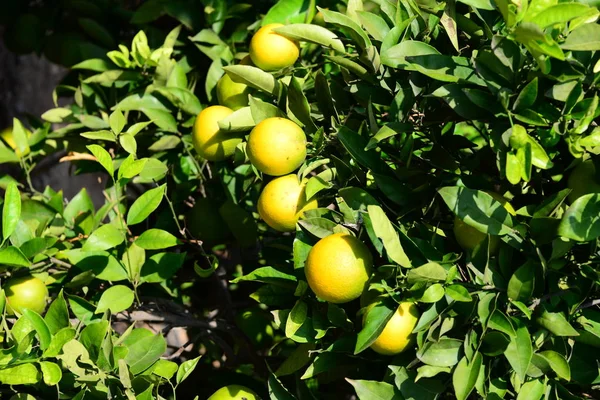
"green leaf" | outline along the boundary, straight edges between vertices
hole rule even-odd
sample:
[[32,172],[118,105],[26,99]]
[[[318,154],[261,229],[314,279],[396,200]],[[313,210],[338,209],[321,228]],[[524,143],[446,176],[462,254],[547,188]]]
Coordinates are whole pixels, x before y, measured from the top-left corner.
[[114,174],[114,168],[112,159],[109,153],[102,147],[98,145],[92,144],[94,145],[88,145],[87,147],[90,151],[96,158],[99,163],[103,166],[110,176],[112,178]]
[[133,155],[130,154],[120,165],[118,171],[118,179],[130,179],[140,174],[143,170],[148,160],[146,158],[138,160],[135,160]]
[[308,306],[303,300],[298,300],[292,309],[288,316],[285,327],[285,334],[287,338],[293,338],[296,333],[304,323],[306,320],[308,312]]
[[43,120],[53,123],[62,123],[64,119],[72,114],[72,110],[67,108],[63,108],[59,107],[60,108],[54,108],[47,111],[42,114],[41,117]]
[[535,285],[535,268],[541,266],[529,260],[516,270],[510,279],[508,286],[507,293],[510,299],[517,301],[528,301],[532,295]]
[[260,25],[263,26],[274,23],[289,24],[307,21],[307,14],[313,12],[310,8],[310,3],[305,0],[280,0],[272,6],[264,17]]
[[463,302],[470,302],[473,300],[468,290],[463,286],[459,284],[455,284],[448,286],[445,290],[447,295],[456,301]]
[[294,40],[310,42],[332,49],[341,53],[345,53],[346,51],[342,41],[338,37],[338,35],[323,27],[312,24],[292,24],[274,29],[274,32]]
[[354,354],[358,354],[366,349],[376,340],[396,311],[398,306],[390,297],[386,297],[382,299],[382,301],[378,302],[370,309],[364,317],[363,323],[363,327],[358,334],[354,352]]
[[354,388],[360,400],[401,400],[402,398],[397,392],[393,385],[385,382],[381,382],[366,380],[354,380],[347,378],[345,378]]
[[158,250],[175,246],[180,243],[178,239],[175,236],[168,232],[160,229],[149,229],[140,235],[135,242],[136,245],[144,249],[149,250]]
[[126,120],[121,110],[117,109],[110,114],[109,119],[109,124],[111,129],[115,135],[119,135],[122,131],[126,123]]
[[132,135],[125,133],[126,134],[122,134],[119,138],[119,142],[120,144],[126,152],[130,154],[135,155],[137,151],[137,143],[135,139]]
[[524,383],[521,387],[519,391],[518,390],[517,400],[540,400],[544,394],[546,387],[545,383],[543,383],[540,379],[536,379]]
[[51,333],[55,334],[59,331],[64,328],[70,327],[69,315],[66,302],[64,298],[62,290],[50,305],[44,317],[44,319]]
[[419,299],[420,302],[427,303],[435,303],[444,297],[445,291],[444,287],[441,284],[437,283],[432,285],[427,288]]
[[175,135],[163,135],[149,147],[148,146],[148,150],[152,152],[157,152],[166,150],[170,150],[175,148],[181,143],[181,139]]
[[494,3],[489,1],[490,0],[458,0],[461,2],[470,6],[474,8],[486,10],[495,10]]
[[29,267],[31,264],[29,260],[25,256],[18,248],[11,246],[5,247],[7,248],[0,249],[0,260],[2,260],[2,264],[13,266],[22,267]]
[[238,109],[224,119],[218,121],[219,128],[224,131],[231,132],[243,132],[251,130],[256,124],[253,118],[252,114],[252,110],[250,106]]
[[63,328],[54,334],[51,340],[50,346],[44,351],[43,356],[49,358],[55,357],[61,352],[64,345],[75,337],[76,333],[75,329],[69,328]]
[[579,51],[591,51],[600,50],[600,25],[594,22],[580,26],[571,32],[565,41],[561,44],[561,48],[568,50]]
[[388,365],[388,369],[390,369],[395,376],[394,381],[396,387],[405,400],[434,400],[440,397],[443,389],[437,380],[428,380],[428,382],[417,382],[417,373],[413,370],[408,370],[404,367],[399,367],[395,365]]
[[95,210],[94,205],[85,188],[83,188],[66,206],[64,210],[63,216],[68,226],[72,226],[77,225],[82,230],[84,234],[90,234],[94,225],[93,215]]
[[170,87],[157,87],[155,90],[161,94],[175,106],[187,113],[194,116],[198,115],[202,110],[202,106],[200,102],[193,92],[192,92],[186,88]]
[[382,17],[374,13],[359,10],[356,12],[362,25],[365,29],[374,39],[379,41],[383,41],[387,35],[391,31],[388,25]]
[[446,269],[439,264],[434,262],[429,262],[419,267],[409,270],[407,274],[407,279],[409,283],[424,282],[430,282],[445,281],[447,277],[447,273]]
[[470,363],[465,356],[460,360],[453,373],[452,380],[456,398],[459,400],[466,400],[474,388],[483,362],[483,356],[478,351],[473,357]]
[[186,253],[165,253],[153,254],[142,266],[140,280],[142,282],[148,282],[159,283],[171,278],[182,266],[185,259]]
[[13,118],[13,127],[12,131],[13,139],[15,143],[16,147],[15,152],[20,157],[29,153],[30,149],[28,141],[28,135],[27,131],[22,124],[17,118]]
[[538,81],[537,77],[532,80],[522,89],[517,98],[513,106],[513,110],[518,111],[531,108],[530,107],[534,104],[538,94]]
[[174,376],[178,369],[178,364],[172,361],[167,360],[159,359],[151,368],[153,374],[164,378],[170,380]]
[[98,72],[103,72],[115,67],[111,63],[106,60],[98,58],[94,58],[92,59],[88,59],[74,65],[69,68],[74,69],[80,69],[93,71]]
[[530,21],[538,25],[543,29],[558,24],[566,23],[571,20],[588,14],[591,10],[589,6],[581,3],[563,3],[550,6],[534,16]]
[[436,342],[427,342],[417,353],[417,358],[426,364],[441,367],[450,367],[456,365],[459,361],[462,352],[461,351],[463,345],[462,341],[445,337]]
[[467,224],[475,228],[480,232],[493,235],[505,235],[513,232],[512,228],[513,224],[512,217],[504,207],[490,195],[484,192],[460,187],[444,187],[438,191],[449,208],[462,220]]
[[569,364],[563,355],[555,351],[551,350],[546,350],[538,353],[535,355],[542,358],[551,370],[555,372],[558,377],[567,381],[570,381],[571,377],[571,373]]
[[115,285],[105,290],[99,300],[95,312],[96,314],[106,312],[104,311],[109,310],[113,313],[117,313],[126,310],[133,304],[134,298],[134,294],[132,290],[126,286],[122,285]]
[[360,48],[364,50],[372,45],[372,44],[367,34],[359,24],[346,15],[319,7],[317,7],[324,17],[325,21],[341,28]]
[[570,206],[564,215],[558,227],[558,234],[563,237],[582,242],[587,242],[595,239],[600,236],[600,194],[593,193],[581,196]]
[[281,284],[279,285],[291,286],[296,287],[295,282],[297,282],[297,278],[293,275],[278,270],[272,267],[261,267],[256,269],[248,274],[234,279],[231,283],[237,283],[247,281],[256,281],[266,283]]
[[123,343],[129,350],[125,359],[130,368],[130,372],[135,375],[139,374],[148,368],[162,356],[166,350],[167,344],[165,339],[160,333],[155,335],[149,330],[140,328],[133,330]]
[[490,329],[494,329],[503,332],[511,337],[515,337],[516,332],[512,324],[510,319],[500,310],[496,309],[492,313],[489,318],[487,325]]
[[134,225],[142,222],[148,218],[150,214],[156,210],[162,201],[166,190],[166,183],[160,186],[149,190],[136,199],[129,210],[127,217],[127,225]]
[[111,131],[105,130],[101,130],[99,131],[93,131],[82,133],[79,135],[81,136],[88,139],[93,140],[99,140],[115,142],[116,141],[115,136]]
[[89,271],[93,272],[93,276],[98,279],[114,282],[128,279],[127,272],[114,256],[105,251],[86,251],[82,249],[75,249],[62,252],[72,264],[83,271]]
[[316,132],[317,129],[311,117],[311,112],[310,105],[303,92],[301,84],[296,78],[292,76],[288,88],[288,108],[299,121],[305,126],[308,133]]
[[245,65],[237,65],[233,66],[228,66],[223,68],[232,80],[237,83],[242,83],[275,96],[278,93],[280,85],[271,74],[263,71],[256,67]]
[[19,365],[0,369],[0,383],[7,385],[32,385],[38,383],[42,377],[40,372],[33,363],[27,363]]
[[314,343],[301,343],[296,348],[277,369],[274,374],[279,377],[292,374],[298,371],[303,367],[309,362],[311,358],[310,351],[314,350],[316,346]]
[[516,335],[510,338],[510,342],[504,353],[505,356],[515,372],[522,381],[524,381],[533,355],[533,351],[530,334],[527,327],[520,319],[512,318],[513,325],[516,327]]
[[105,320],[101,320],[89,324],[82,330],[79,339],[88,352],[91,360],[97,362],[101,352],[102,343],[104,339],[109,331],[109,323]]
[[406,268],[411,268],[412,266],[410,259],[406,255],[402,246],[397,232],[381,207],[374,205],[368,205],[367,208],[369,216],[371,220],[374,231],[378,238],[382,240],[384,247],[389,258],[396,263]]
[[368,141],[357,133],[344,126],[341,126],[338,131],[338,137],[341,143],[356,161],[360,164],[376,173],[386,174],[389,170],[386,164],[382,160],[379,154],[374,150],[365,151]]
[[535,318],[535,322],[542,327],[546,329],[556,336],[579,336],[579,334],[573,327],[566,319],[562,313],[549,312],[544,308],[539,316]]
[[2,213],[2,234],[3,242],[7,240],[13,233],[18,223],[21,216],[21,199],[17,184],[13,182],[7,186],[4,196],[4,201]]
[[37,333],[41,350],[47,349],[50,344],[52,336],[48,326],[42,317],[36,312],[26,308],[23,310],[23,314],[31,323]]
[[126,133],[130,134],[133,136],[137,135],[138,133],[148,126],[151,122],[152,121],[145,121],[147,122],[142,122],[136,123],[132,125],[127,129]]
[[271,400],[297,400],[283,385],[279,380],[273,373],[269,373],[268,384],[269,395]]
[[98,251],[110,249],[115,247],[122,243],[125,239],[125,235],[122,231],[111,224],[106,224],[95,230],[87,239],[82,249],[84,251]]
[[178,128],[177,123],[175,119],[171,113],[159,109],[153,108],[143,108],[143,107],[138,110],[143,112],[156,126],[165,131],[174,133],[178,132]]
[[249,101],[251,111],[251,115],[253,120],[256,125],[265,119],[273,117],[281,117],[286,118],[286,114],[277,107],[272,104],[266,102],[254,97],[250,96]]
[[45,361],[40,361],[40,366],[42,373],[44,383],[49,386],[53,386],[58,385],[62,378],[62,371],[59,365],[53,362]]
[[176,377],[176,381],[177,385],[178,385],[186,379],[193,372],[197,365],[201,357],[201,356],[188,360],[180,364],[177,373]]

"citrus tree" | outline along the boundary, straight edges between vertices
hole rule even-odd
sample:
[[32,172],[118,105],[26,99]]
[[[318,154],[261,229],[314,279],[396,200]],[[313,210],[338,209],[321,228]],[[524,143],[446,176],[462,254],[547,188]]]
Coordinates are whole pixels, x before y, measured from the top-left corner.
[[[201,28],[184,24],[166,30],[155,46],[142,29],[128,45],[74,65],[72,81],[57,89],[57,96],[70,96],[73,104],[49,110],[27,130],[15,119],[11,141],[0,147],[0,161],[21,165],[21,180],[5,176],[0,261],[4,265],[1,382],[23,396],[148,399],[172,397],[226,399],[309,399],[318,398],[405,399],[467,398],[572,399],[597,398],[600,323],[596,243],[600,234],[600,180],[596,167],[599,146],[600,12],[594,3],[495,0],[427,1],[350,0],[318,3],[281,0],[268,9],[223,1],[205,2]],[[79,172],[103,171],[105,204],[96,210],[85,190],[66,202],[61,192],[33,187],[29,175],[41,158],[64,148]],[[164,2],[148,1],[132,15],[149,23],[168,13]],[[187,327],[189,341],[166,357],[167,341],[156,327],[166,335],[173,327]],[[183,383],[197,369],[192,390]],[[53,301],[45,308],[48,288]]]

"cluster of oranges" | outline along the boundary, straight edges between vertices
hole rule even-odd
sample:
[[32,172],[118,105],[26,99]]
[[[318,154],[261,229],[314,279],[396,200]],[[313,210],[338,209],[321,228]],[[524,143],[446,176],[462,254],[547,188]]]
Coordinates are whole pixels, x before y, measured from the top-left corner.
[[[251,131],[246,142],[246,153],[253,166],[265,175],[275,177],[264,186],[256,205],[260,216],[271,228],[281,232],[290,232],[296,230],[296,224],[304,212],[318,207],[317,199],[306,197],[305,180],[300,180],[295,171],[304,163],[307,153],[307,142],[305,133],[296,123],[288,119],[275,117],[262,120]],[[358,299],[365,291],[373,270],[373,259],[368,247],[353,235],[346,233],[336,233],[319,240],[309,253],[305,266],[305,273],[309,286],[319,299],[336,304],[345,303]],[[209,161],[221,161],[233,156],[238,145],[243,142],[244,137],[220,130],[219,121],[225,119],[235,111],[249,105],[248,96],[252,91],[245,84],[235,82],[226,74],[217,83],[217,95],[220,105],[207,107],[198,115],[194,128],[193,142],[198,154]],[[251,39],[249,57],[242,59],[241,64],[257,66],[266,72],[278,70],[294,65],[299,55],[298,43],[274,32],[281,24],[271,24],[260,28]],[[387,355],[396,354],[406,349],[412,338],[412,332],[418,319],[417,307],[411,303],[402,303],[371,347],[379,353]],[[240,389],[226,387],[213,395],[216,399]],[[369,312],[376,304],[376,300],[368,304],[363,319],[364,324],[367,320]]]

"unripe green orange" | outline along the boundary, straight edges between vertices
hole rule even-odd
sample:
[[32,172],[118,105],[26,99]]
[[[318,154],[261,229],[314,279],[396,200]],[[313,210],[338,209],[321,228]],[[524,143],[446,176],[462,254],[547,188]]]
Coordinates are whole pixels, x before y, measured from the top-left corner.
[[305,266],[305,272],[308,284],[312,290],[319,298],[332,303],[345,303],[360,297],[367,285],[372,269],[372,256],[365,244],[352,235],[343,233],[336,233],[319,240],[315,246],[310,250]]
[[[232,80],[229,75],[224,74],[217,83],[216,90],[218,101],[220,105],[230,108],[234,111],[249,105],[249,95],[253,89],[242,83],[237,83]],[[239,65],[251,65],[252,63],[249,56],[245,56],[240,62]]]
[[30,276],[10,278],[2,287],[4,289],[6,298],[6,310],[9,315],[22,314],[25,309],[29,309],[40,314],[44,312],[46,305],[46,299],[48,296],[48,291],[44,282],[37,278]]
[[264,221],[271,227],[276,230],[283,232],[295,230],[296,224],[299,219],[305,211],[318,207],[317,199],[313,198],[308,201],[306,200],[305,185],[300,183],[296,174],[291,174],[274,179],[265,186],[258,200],[257,206],[259,214]]
[[196,150],[200,156],[210,161],[222,161],[234,154],[236,146],[243,141],[240,136],[220,130],[218,122],[233,113],[232,109],[221,106],[210,106],[199,113],[196,119],[193,130],[193,143]]
[[296,42],[274,32],[271,30],[284,26],[281,24],[276,23],[266,25],[259,29],[252,37],[249,50],[252,61],[255,65],[265,71],[275,71],[293,65],[299,57],[299,48]]
[[220,78],[217,84],[217,96],[219,104],[232,109],[234,111],[246,106],[249,104],[249,100],[248,95],[250,90],[248,86],[244,84],[235,82],[226,74],[221,78]]
[[219,389],[210,396],[207,400],[260,400],[257,394],[248,388],[240,385],[229,385]]
[[580,197],[587,194],[594,193],[600,193],[600,182],[596,175],[596,169],[592,160],[586,160],[579,164],[571,173],[568,179],[567,186],[572,190],[568,196],[569,203],[572,203]]
[[290,120],[282,118],[275,117],[264,120],[254,127],[249,136],[246,150],[249,158],[253,165],[259,170],[267,175],[278,176],[288,174],[296,169],[304,162],[306,155],[306,137],[302,129],[296,124]]
[[[370,346],[376,352],[383,355],[394,355],[400,353],[405,350],[411,342],[413,337],[412,332],[418,321],[420,315],[415,303],[403,302],[398,307],[395,313],[386,324],[382,332]],[[363,317],[363,326],[370,311],[375,304],[372,304]]]
[[271,321],[264,311],[258,307],[254,307],[245,310],[235,316],[235,322],[239,329],[249,338],[253,345],[262,348],[272,345],[274,332],[271,325]]
[[[456,240],[463,249],[471,251],[478,245],[485,240],[488,235],[467,224],[459,218],[455,216],[453,229]],[[508,200],[498,193],[492,192],[486,192],[503,205],[506,210],[512,215],[516,215],[516,212]],[[495,253],[497,250],[500,243],[500,237],[491,234],[489,244],[489,249],[490,253]]]

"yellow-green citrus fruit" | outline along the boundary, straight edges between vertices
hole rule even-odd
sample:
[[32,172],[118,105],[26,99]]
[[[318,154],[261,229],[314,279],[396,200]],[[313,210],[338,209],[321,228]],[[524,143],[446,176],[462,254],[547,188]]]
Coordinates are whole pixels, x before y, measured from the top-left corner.
[[207,198],[199,198],[196,202],[193,208],[187,213],[186,226],[194,238],[204,241],[209,245],[217,244],[221,243],[230,237],[231,233],[225,221],[219,213],[219,205]]
[[312,21],[312,24],[318,25],[324,27],[325,27],[326,24],[323,13],[320,10],[314,17]]
[[210,106],[199,113],[196,119],[193,130],[193,143],[196,150],[200,156],[210,161],[222,161],[234,154],[236,146],[242,142],[242,138],[231,133],[221,131],[219,127],[218,122],[233,113],[232,109],[222,106]]
[[235,322],[239,329],[249,338],[253,345],[261,348],[266,347],[272,344],[274,332],[271,323],[271,319],[266,315],[264,311],[257,307],[253,307],[242,312],[235,316]]
[[313,292],[320,298],[332,303],[345,303],[360,297],[365,289],[372,271],[372,256],[365,244],[352,235],[343,233],[336,233],[319,240],[315,246],[310,250],[305,267],[305,272],[308,283]]
[[306,200],[305,185],[300,183],[296,174],[292,174],[276,178],[267,184],[264,188],[258,200],[257,208],[260,216],[269,226],[276,230],[283,232],[295,230],[296,223],[305,211],[317,208],[317,201],[314,197],[308,201]]
[[212,394],[207,400],[260,400],[257,394],[248,388],[240,385],[230,385],[221,388]]
[[274,32],[271,30],[284,26],[281,24],[276,23],[266,25],[259,29],[252,37],[249,51],[252,61],[256,66],[265,71],[275,71],[293,65],[299,57],[299,48],[296,42]]
[[[369,346],[376,352],[383,355],[394,355],[400,353],[406,349],[411,342],[412,336],[412,332],[417,323],[420,314],[414,303],[402,302],[399,306],[394,314],[385,326],[383,330],[376,340]],[[369,311],[368,309],[363,318],[363,325]]]
[[46,305],[46,299],[48,296],[48,291],[44,282],[37,278],[30,276],[10,278],[2,287],[4,289],[6,298],[6,310],[9,315],[15,315],[15,313],[22,314],[24,309],[29,309],[40,314],[44,312]]
[[254,127],[249,136],[246,150],[251,163],[259,170],[267,175],[278,176],[288,174],[298,168],[304,161],[306,157],[306,137],[302,129],[296,124],[290,120],[282,118],[273,117],[264,120]]
[[[471,251],[484,240],[487,236],[486,234],[467,224],[457,217],[455,217],[453,230],[456,239],[458,243],[463,249]],[[494,192],[486,192],[503,205],[506,210],[512,215],[516,215],[516,212],[508,200],[499,194]],[[499,237],[494,235],[490,235],[489,250],[492,254],[497,251],[500,241]]]
[[233,110],[237,110],[248,105],[249,104],[249,100],[248,96],[250,89],[247,85],[240,83],[235,83],[226,73],[217,83],[217,87],[216,88],[218,101],[220,105],[230,108]]
[[568,196],[569,203],[572,203],[581,196],[592,193],[600,193],[600,183],[596,176],[596,169],[592,160],[586,160],[579,164],[570,174],[567,184],[568,188],[572,190]]
[[[242,83],[236,83],[226,74],[224,74],[217,83],[216,90],[218,101],[220,105],[230,108],[235,111],[243,107],[248,106],[249,102],[248,94],[249,95],[253,89]],[[240,62],[239,65],[251,65],[252,63],[249,56],[245,56]]]
[[[21,154],[21,152],[17,147],[17,145],[14,139],[13,132],[12,128],[6,128],[0,132],[0,136],[4,142],[10,146],[15,152],[19,157],[26,156],[30,153],[30,150],[25,150],[25,154]],[[26,130],[27,137],[31,136],[31,132],[28,130]]]

